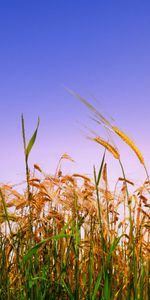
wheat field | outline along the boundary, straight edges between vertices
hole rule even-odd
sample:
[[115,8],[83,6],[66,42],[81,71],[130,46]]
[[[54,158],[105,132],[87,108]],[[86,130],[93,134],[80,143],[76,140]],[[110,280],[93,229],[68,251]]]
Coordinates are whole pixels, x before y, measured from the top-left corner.
[[[99,121],[104,125],[110,126],[131,149],[138,157],[146,171],[146,178],[142,185],[134,189],[134,182],[126,178],[118,149],[100,137],[91,138],[105,149],[98,171],[93,167],[93,179],[81,174],[62,174],[61,165],[62,160],[73,160],[66,152],[60,159],[54,175],[45,174],[41,167],[35,164],[32,171],[29,167],[29,156],[36,139],[39,123],[29,142],[26,141],[24,119],[22,115],[22,133],[24,149],[26,177],[22,185],[22,192],[17,191],[17,185],[0,184],[0,299],[18,300],[27,299],[37,300],[56,299],[83,299],[92,300],[96,299],[109,300],[150,300],[150,222],[149,205],[150,183],[142,154],[125,134],[114,127],[102,116],[84,99],[80,98],[94,113]],[[114,191],[110,191],[107,170],[106,151],[111,152],[120,165],[121,174],[116,183]],[[129,192],[132,185],[133,193]]]

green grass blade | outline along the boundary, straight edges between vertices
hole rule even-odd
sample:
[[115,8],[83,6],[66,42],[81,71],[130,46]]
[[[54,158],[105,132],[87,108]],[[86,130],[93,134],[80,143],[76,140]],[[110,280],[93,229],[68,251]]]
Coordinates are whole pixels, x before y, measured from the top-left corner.
[[109,280],[108,273],[106,273],[106,275],[104,285],[104,300],[108,300],[109,298],[109,293],[110,295],[109,290]]
[[21,117],[22,127],[22,133],[24,148],[24,152],[26,152],[26,140],[25,131],[24,118],[22,113]]
[[103,274],[102,270],[102,268],[98,275],[96,281],[93,292],[91,299],[91,300],[95,300],[96,299],[96,295],[98,291],[102,278],[102,272]]
[[98,174],[96,182],[97,187],[98,186],[100,181],[101,176],[104,164],[105,159],[106,149],[105,149],[102,160]]
[[39,248],[45,243],[50,240],[58,240],[62,238],[70,237],[71,236],[63,233],[56,235],[46,239],[44,239],[29,250],[27,254],[23,257],[23,262],[26,262],[31,256],[32,258],[32,255],[36,253]]
[[120,241],[120,240],[124,235],[123,233],[122,235],[115,239],[114,240],[111,245],[107,258],[107,264],[109,265],[112,255],[117,246]]
[[[106,244],[103,234],[103,229],[102,222],[101,213],[100,200],[99,193],[98,184],[99,182],[98,183],[97,178],[95,166],[94,167],[94,178],[96,189],[96,195],[98,207],[99,225],[100,223],[100,232],[102,244],[102,247],[103,251],[106,251]],[[99,172],[99,181],[101,176],[101,175],[103,167],[104,161],[104,155],[102,161]]]
[[26,156],[28,157],[31,150],[35,142],[36,138],[39,125],[40,120],[39,119],[38,117],[38,121],[36,129],[31,138],[26,148]]

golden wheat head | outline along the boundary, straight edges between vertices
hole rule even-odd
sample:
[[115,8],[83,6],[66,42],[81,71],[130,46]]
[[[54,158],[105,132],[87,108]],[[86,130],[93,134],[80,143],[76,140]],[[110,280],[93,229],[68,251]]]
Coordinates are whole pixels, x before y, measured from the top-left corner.
[[113,131],[127,144],[129,145],[129,146],[134,152],[138,158],[140,162],[140,163],[144,165],[144,158],[141,153],[139,149],[136,146],[132,140],[123,132],[116,127],[114,126],[112,126]]
[[114,147],[109,143],[98,136],[94,138],[92,138],[90,139],[96,142],[106,148],[114,157],[114,158],[119,160],[120,159],[120,155],[117,149]]

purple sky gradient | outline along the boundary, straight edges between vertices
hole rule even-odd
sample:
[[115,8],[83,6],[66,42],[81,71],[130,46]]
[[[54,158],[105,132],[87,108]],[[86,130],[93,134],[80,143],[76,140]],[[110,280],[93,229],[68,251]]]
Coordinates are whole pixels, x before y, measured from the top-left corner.
[[[102,148],[86,139],[82,124],[87,126],[91,129],[96,129],[99,134],[105,138],[106,136],[102,128],[98,128],[89,118],[89,112],[81,103],[65,91],[64,85],[78,92],[90,101],[107,117],[112,116],[115,120],[115,124],[132,138],[143,153],[148,169],[150,169],[149,144],[150,110],[150,2],[137,0],[129,1],[84,1],[57,0],[45,1],[7,1],[0,2],[0,137],[1,144],[0,151],[0,182],[17,182],[24,178],[24,162],[21,132],[21,113],[24,114],[28,139],[36,126],[38,116],[40,116],[40,127],[36,143],[30,158],[30,166],[37,162],[47,172],[51,174],[55,172],[56,166],[61,154],[66,152],[75,159],[76,163],[64,162],[64,172],[81,172],[92,176],[92,164],[99,165],[103,152]],[[135,156],[126,145],[117,139],[116,142],[120,150],[125,168],[128,177],[138,180],[145,177],[142,167]],[[108,154],[108,159],[110,171],[110,179],[116,178],[121,173],[117,162]]]

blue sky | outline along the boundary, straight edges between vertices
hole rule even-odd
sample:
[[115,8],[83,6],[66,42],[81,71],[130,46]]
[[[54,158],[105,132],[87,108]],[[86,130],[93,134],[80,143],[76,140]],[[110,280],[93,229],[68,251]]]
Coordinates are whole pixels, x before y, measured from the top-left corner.
[[[40,116],[40,125],[38,137],[30,158],[30,166],[38,162],[47,173],[54,173],[58,161],[62,153],[66,152],[75,159],[76,163],[64,162],[64,172],[80,172],[91,175],[93,163],[98,165],[102,155],[103,149],[86,139],[86,134],[82,132],[84,124],[90,128],[95,129],[95,124],[90,121],[88,110],[74,98],[65,91],[64,85],[78,92],[94,104],[107,117],[112,116],[115,120],[115,124],[124,131],[132,138],[143,153],[148,169],[150,165],[149,151],[150,105],[150,60],[149,56],[150,50],[150,1],[83,1],[56,0],[46,1],[12,1],[1,1],[0,6],[0,104],[1,111],[0,124],[0,138],[1,142],[0,153],[0,182],[19,182],[24,176],[24,166],[20,116],[23,112],[26,124],[28,139],[35,128],[38,116]],[[123,161],[126,167],[127,176],[138,179],[144,174],[142,168],[137,159],[128,149],[126,145],[117,140],[117,144],[121,152]],[[120,171],[117,162],[108,154],[108,160],[110,167],[110,177],[117,177]],[[105,132],[100,128],[96,128],[98,133],[105,138]]]

